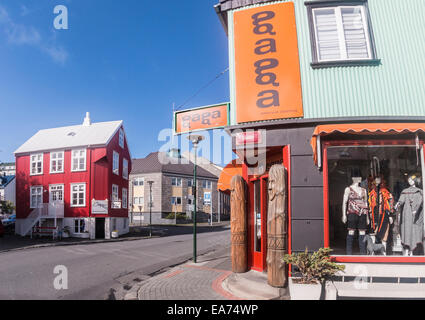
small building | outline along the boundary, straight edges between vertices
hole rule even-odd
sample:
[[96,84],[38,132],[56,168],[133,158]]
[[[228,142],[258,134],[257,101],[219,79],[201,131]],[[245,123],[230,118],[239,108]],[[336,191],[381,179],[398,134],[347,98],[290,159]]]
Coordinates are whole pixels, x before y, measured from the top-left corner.
[[16,180],[14,175],[2,175],[4,176],[0,176],[0,201],[7,201],[11,202],[15,207],[16,203]]
[[16,161],[16,212],[17,216],[15,232],[23,236],[30,234],[35,226],[41,228],[68,229],[70,236],[84,238],[109,238],[112,231],[117,230],[121,235],[129,231],[128,214],[128,182],[131,165],[129,148],[122,121],[92,123],[88,112],[84,123],[80,125],[40,130],[15,151]]
[[8,163],[0,163],[0,175],[3,176],[12,176],[16,174],[16,170],[15,163],[10,162]]
[[[134,223],[150,224],[150,209],[152,213],[152,224],[161,224],[173,222],[176,217],[191,219],[194,202],[192,189],[193,185],[193,175],[194,165],[190,160],[181,156],[177,149],[167,153],[163,152],[154,152],[149,154],[146,158],[140,159],[133,159],[133,168],[130,175],[131,184],[130,197],[132,204],[130,208]],[[217,189],[218,176],[200,166],[197,166],[198,199],[197,206],[197,221],[209,221],[212,215],[214,221],[221,219],[221,209],[223,206],[219,201],[219,193]],[[149,209],[150,196],[152,196],[152,208]],[[151,193],[148,181],[153,181]]]

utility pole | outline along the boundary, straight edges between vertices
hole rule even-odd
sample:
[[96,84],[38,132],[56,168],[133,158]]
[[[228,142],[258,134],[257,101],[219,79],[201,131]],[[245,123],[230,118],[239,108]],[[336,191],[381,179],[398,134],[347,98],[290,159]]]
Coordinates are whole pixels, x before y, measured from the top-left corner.
[[194,202],[193,223],[193,262],[196,263],[197,261],[197,246],[196,221],[197,199],[197,176],[196,178],[197,170],[197,149],[199,142],[203,140],[205,138],[201,135],[192,134],[187,137],[192,143],[194,148],[194,186],[192,187],[194,198]]

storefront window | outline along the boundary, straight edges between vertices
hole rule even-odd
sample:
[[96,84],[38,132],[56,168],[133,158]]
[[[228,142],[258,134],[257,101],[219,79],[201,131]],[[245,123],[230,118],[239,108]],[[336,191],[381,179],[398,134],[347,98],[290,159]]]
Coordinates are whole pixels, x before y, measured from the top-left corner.
[[261,185],[259,180],[258,180],[254,182],[254,235],[254,250],[257,252],[261,252]]
[[327,151],[329,211],[329,243],[335,255],[354,255],[419,256],[424,255],[424,233],[422,171],[422,151],[415,146],[371,146],[328,146]]

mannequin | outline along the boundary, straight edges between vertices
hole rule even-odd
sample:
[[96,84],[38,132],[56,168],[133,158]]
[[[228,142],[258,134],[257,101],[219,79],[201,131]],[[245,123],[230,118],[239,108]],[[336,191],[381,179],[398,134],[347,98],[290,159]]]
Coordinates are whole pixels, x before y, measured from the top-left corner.
[[363,180],[358,169],[358,171],[352,173],[352,184],[345,189],[342,210],[342,222],[347,225],[348,233],[347,231],[346,250],[346,255],[352,255],[352,248],[355,231],[359,230],[359,246],[361,255],[366,255],[366,246],[365,237],[367,226],[369,223],[368,218],[368,214],[367,191],[359,185]]
[[384,255],[386,254],[387,242],[389,232],[390,228],[389,227],[393,220],[390,216],[394,210],[394,202],[392,194],[388,190],[383,182],[383,178],[379,176],[375,178],[374,183],[372,189],[369,194],[369,208],[371,217],[372,229],[376,237],[376,240],[384,245],[385,251]]
[[396,210],[402,209],[401,216],[401,222],[400,226],[401,240],[403,247],[403,256],[413,256],[413,251],[417,245],[421,243],[424,235],[423,214],[423,194],[422,190],[418,188],[419,180],[415,175],[411,175],[408,179],[409,187],[402,191],[399,201],[395,206]]

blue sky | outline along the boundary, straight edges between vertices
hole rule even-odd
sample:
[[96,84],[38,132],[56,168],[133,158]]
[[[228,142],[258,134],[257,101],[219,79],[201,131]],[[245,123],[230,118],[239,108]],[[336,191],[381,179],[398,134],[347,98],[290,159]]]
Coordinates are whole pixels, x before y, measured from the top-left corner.
[[[181,105],[199,89],[228,67],[227,38],[213,7],[219,0],[165,0],[161,1],[135,0],[116,1],[110,0],[46,0],[40,1],[0,0],[0,108],[2,135],[0,146],[0,162],[14,161],[13,151],[40,129],[78,124],[82,123],[86,111],[90,111],[93,122],[119,120],[123,119],[133,158],[143,157],[161,147],[164,142],[158,141],[158,133],[165,128],[171,128],[172,114],[172,104]],[[226,73],[187,104],[184,108],[189,108],[229,101],[228,73]],[[55,17],[53,10],[56,5],[65,5],[68,10],[68,30],[56,30],[53,25]],[[224,148],[230,148],[229,139],[225,139]]]

